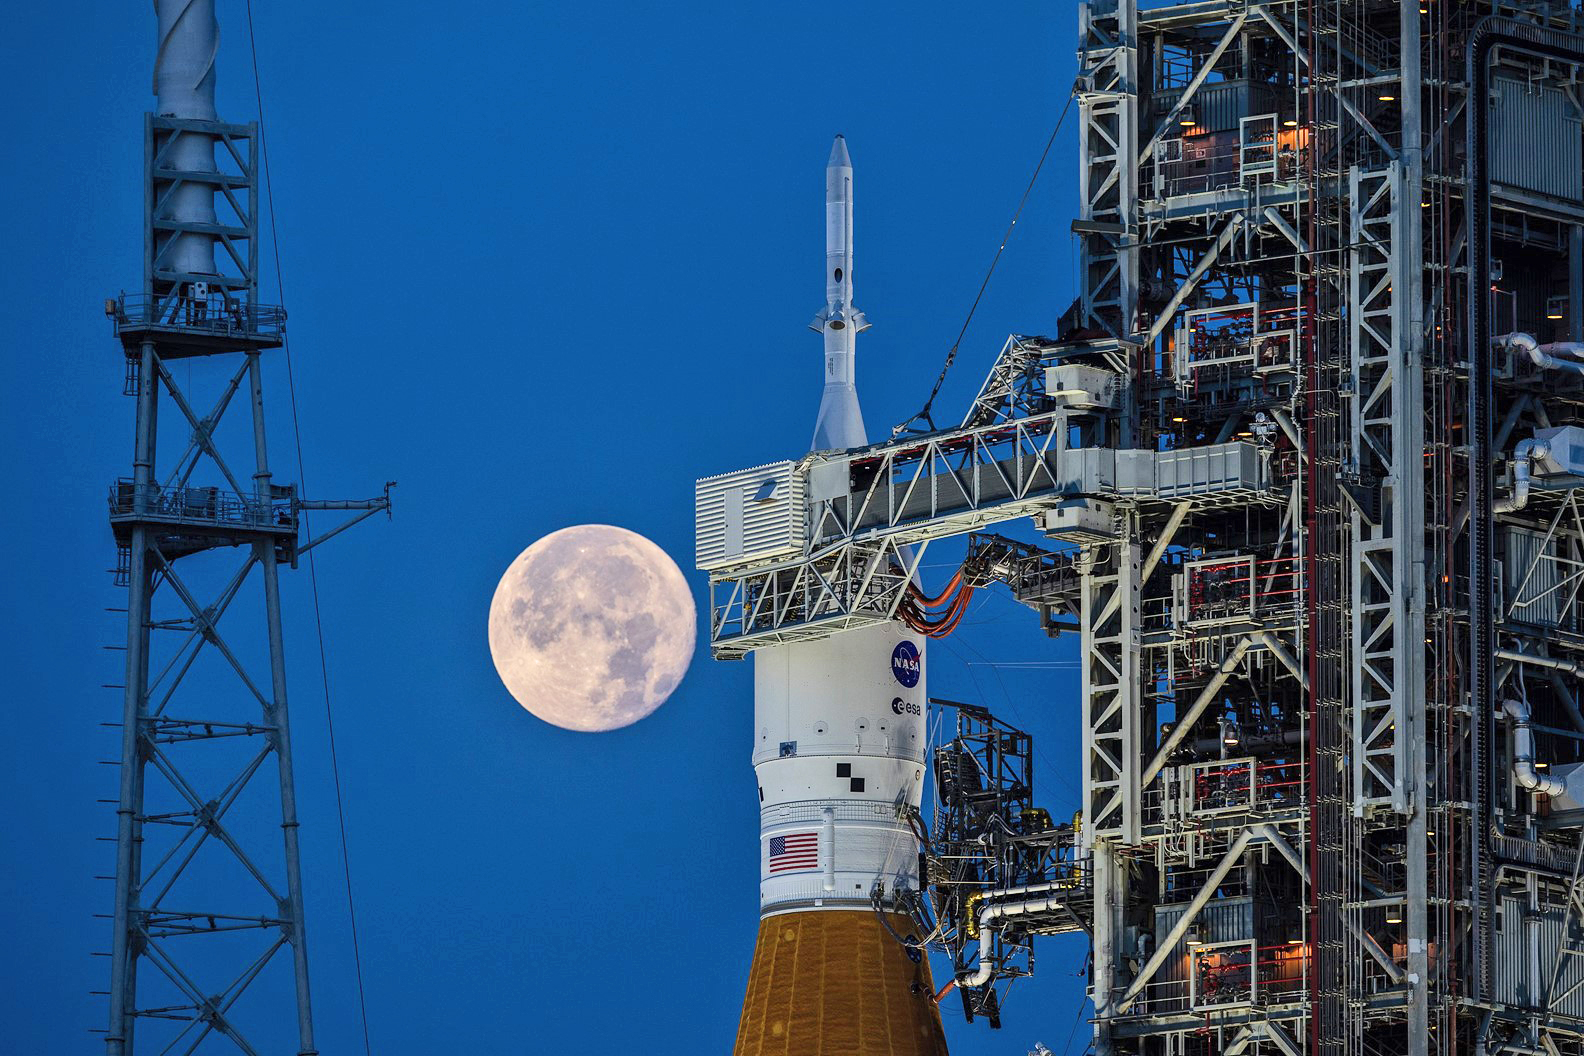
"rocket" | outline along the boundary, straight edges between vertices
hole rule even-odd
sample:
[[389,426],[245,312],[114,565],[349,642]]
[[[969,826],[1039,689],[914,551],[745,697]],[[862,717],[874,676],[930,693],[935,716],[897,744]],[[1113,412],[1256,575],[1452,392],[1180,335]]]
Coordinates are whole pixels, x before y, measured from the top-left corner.
[[[897,891],[919,890],[919,848],[910,813],[918,810],[927,773],[925,640],[899,622],[886,622],[810,640],[763,647],[754,654],[755,715],[753,760],[762,815],[759,852],[761,921],[735,1050],[736,1056],[945,1056],[946,1046],[926,957],[897,940],[912,934],[912,921],[895,909]],[[837,136],[826,169],[826,302],[810,326],[822,334],[824,384],[812,449],[852,449],[867,443],[856,387],[855,336],[870,325],[853,302],[853,168],[844,138]]]

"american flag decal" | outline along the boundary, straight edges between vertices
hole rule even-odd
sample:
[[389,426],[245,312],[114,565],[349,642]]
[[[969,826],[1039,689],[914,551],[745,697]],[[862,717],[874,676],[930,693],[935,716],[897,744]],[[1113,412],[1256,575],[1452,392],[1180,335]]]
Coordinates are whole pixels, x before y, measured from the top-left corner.
[[781,872],[818,869],[818,834],[813,832],[771,837],[769,844],[769,870],[772,874]]

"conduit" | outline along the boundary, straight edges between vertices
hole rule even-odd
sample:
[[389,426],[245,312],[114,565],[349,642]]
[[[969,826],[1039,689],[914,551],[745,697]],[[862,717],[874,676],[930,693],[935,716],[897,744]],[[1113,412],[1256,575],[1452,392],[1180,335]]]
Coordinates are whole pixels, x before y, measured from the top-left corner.
[[[1057,909],[1070,902],[1072,891],[1080,886],[1081,880],[1075,876],[1060,880],[1002,888],[970,896],[967,905],[969,935],[979,939],[979,963],[974,975],[960,977],[943,989],[942,995],[955,985],[972,988],[984,985],[993,974],[991,947],[993,922],[1004,916],[1012,916]],[[975,917],[976,906],[982,901],[988,903]],[[1041,894],[1045,897],[1027,897]],[[1015,902],[1005,901],[1017,897]]]
[[1550,443],[1536,438],[1529,438],[1520,442],[1515,449],[1512,466],[1513,491],[1507,498],[1493,502],[1492,513],[1510,513],[1524,508],[1528,501],[1532,478],[1534,462],[1549,455]]
[[980,987],[991,980],[995,967],[991,951],[996,922],[1004,918],[1058,909],[1068,901],[1068,896],[1052,894],[1043,898],[1037,898],[1011,903],[996,903],[986,906],[979,914],[979,959],[975,973],[956,978],[957,985],[969,989]]
[[1516,332],[1496,337],[1496,341],[1505,347],[1525,352],[1533,362],[1544,369],[1562,370],[1584,375],[1584,363],[1574,359],[1562,359],[1558,355],[1574,357],[1584,356],[1584,343],[1560,342],[1540,345],[1531,334]]
[[1560,674],[1569,674],[1577,678],[1584,678],[1584,664],[1555,657],[1541,656],[1512,650],[1498,649],[1495,655],[1497,659],[1544,668],[1552,672],[1551,678],[1576,729],[1584,734],[1584,715],[1580,711],[1572,689],[1560,678]]
[[[898,615],[912,630],[931,638],[944,638],[954,631],[964,615],[975,588],[963,582],[964,572],[960,567],[945,589],[935,596],[926,596],[912,582],[908,584],[906,596],[898,609]],[[946,608],[937,614],[929,611],[945,603]]]
[[1530,723],[1531,715],[1528,703],[1519,700],[1509,699],[1504,702],[1503,710],[1512,724],[1513,736],[1513,775],[1516,782],[1527,790],[1552,796],[1559,796],[1566,792],[1567,784],[1563,779],[1539,773],[1535,765],[1533,735]]
[[1584,678],[1584,664],[1553,657],[1548,657],[1504,649],[1495,651],[1496,658],[1573,674]]

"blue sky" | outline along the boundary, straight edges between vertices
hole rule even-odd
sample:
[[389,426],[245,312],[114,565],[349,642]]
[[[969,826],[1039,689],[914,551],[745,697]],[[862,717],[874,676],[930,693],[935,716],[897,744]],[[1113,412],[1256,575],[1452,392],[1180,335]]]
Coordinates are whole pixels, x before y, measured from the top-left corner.
[[[834,133],[846,134],[857,170],[857,301],[876,325],[860,339],[859,386],[874,436],[921,405],[1069,92],[1077,27],[1069,4],[1004,3],[991,18],[958,4],[852,4],[818,13],[767,3],[453,5],[284,1],[255,5],[307,477],[317,496],[358,496],[396,479],[396,512],[326,546],[318,566],[374,1052],[597,1053],[635,1042],[651,1053],[727,1052],[735,1030],[756,923],[757,813],[750,761],[751,669],[699,657],[675,697],[653,717],[618,733],[590,737],[550,728],[516,707],[493,674],[484,622],[497,575],[532,540],[571,523],[614,522],[654,538],[691,573],[693,478],[801,453],[819,400],[820,341],[805,325],[822,300],[823,166]],[[13,909],[0,1010],[11,1052],[94,1051],[105,985],[110,887],[112,809],[116,739],[118,655],[101,648],[123,637],[103,489],[130,466],[133,409],[100,301],[140,282],[141,113],[148,107],[154,28],[148,5],[25,5],[11,12],[0,71],[13,106],[0,309],[0,437],[10,494],[0,513],[13,549],[5,584],[7,736],[0,740],[0,794],[8,806],[0,895]],[[1015,603],[987,595],[931,662],[932,693],[986,703],[1036,733],[1039,797],[1058,817],[1076,808],[1078,709],[1074,643],[1048,643]],[[347,1054],[361,1045],[307,577],[286,580],[287,628],[319,1047]],[[1008,332],[1048,333],[1073,296],[1076,113],[1071,115],[936,407],[959,415]],[[954,1053],[1025,1053],[1037,1039],[1062,1053],[1082,996],[1080,943],[1042,940],[1036,977],[1013,990],[1001,1033],[946,1011]],[[241,0],[221,0],[220,112],[238,122],[256,116]],[[269,373],[278,479],[293,479],[283,376]]]

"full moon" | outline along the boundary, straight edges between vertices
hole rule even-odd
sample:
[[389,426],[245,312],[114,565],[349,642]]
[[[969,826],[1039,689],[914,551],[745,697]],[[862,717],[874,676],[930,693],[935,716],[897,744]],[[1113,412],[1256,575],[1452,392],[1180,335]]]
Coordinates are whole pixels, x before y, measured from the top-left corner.
[[696,644],[696,608],[682,572],[667,554],[644,536],[610,525],[580,525],[557,531],[533,543],[510,564],[499,582],[490,607],[488,632],[491,655],[502,682],[521,706],[543,720],[571,731],[594,732],[618,729],[646,717],[663,704],[684,677]]

